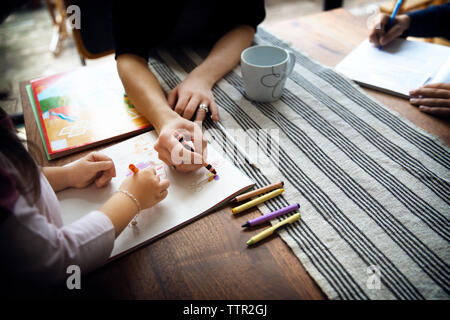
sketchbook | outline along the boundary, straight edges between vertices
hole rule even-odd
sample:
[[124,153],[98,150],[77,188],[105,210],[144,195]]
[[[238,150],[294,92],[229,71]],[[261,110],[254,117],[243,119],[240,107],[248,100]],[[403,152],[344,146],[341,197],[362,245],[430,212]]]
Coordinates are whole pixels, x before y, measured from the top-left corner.
[[336,70],[355,81],[361,85],[391,94],[405,98],[409,98],[409,91],[430,83],[450,83],[450,48],[445,46],[423,42],[415,41],[410,41],[403,39],[395,39],[394,41],[380,50],[367,40],[364,41],[336,66]]
[[100,189],[93,185],[83,189],[67,189],[57,194],[60,204],[64,224],[69,224],[94,210],[98,210],[120,186],[123,180],[133,173],[127,168],[130,163],[141,169],[148,167],[153,167],[159,176],[171,180],[168,195],[165,199],[153,207],[142,211],[137,217],[137,226],[128,225],[116,239],[110,259],[113,259],[152,241],[216,209],[238,194],[254,186],[252,181],[229,161],[221,156],[210,144],[208,148],[208,161],[217,171],[217,178],[209,182],[209,171],[203,168],[188,174],[180,173],[162,163],[153,147],[157,139],[156,133],[151,131],[132,138],[100,151],[113,159],[116,170],[116,176],[107,187]]

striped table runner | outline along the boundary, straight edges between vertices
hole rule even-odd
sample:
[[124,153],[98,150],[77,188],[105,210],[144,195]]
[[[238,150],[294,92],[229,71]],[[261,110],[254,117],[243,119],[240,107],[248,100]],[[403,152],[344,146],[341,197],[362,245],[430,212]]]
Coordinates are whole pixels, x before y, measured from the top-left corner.
[[[230,143],[226,142],[211,121],[206,121],[204,125],[216,149],[222,149],[240,169],[255,181],[258,187],[281,180],[285,182],[285,194],[260,205],[260,209],[264,214],[294,203],[300,203],[301,220],[280,232],[281,237],[290,247],[312,277],[330,299],[449,299],[449,247],[450,157],[449,148],[436,138],[410,123],[368,96],[354,84],[334,71],[313,61],[260,27],[254,43],[275,45],[294,51],[297,61],[294,71],[287,81],[282,97],[274,103],[256,103],[245,99],[240,67],[227,74],[214,88],[213,92],[220,109],[221,123],[228,129],[241,129],[243,137],[257,146],[257,159],[265,164],[256,169],[249,165],[237,149]],[[185,49],[174,51],[154,51],[148,64],[167,91],[174,88],[205,58],[208,52],[200,49]],[[267,148],[263,141],[269,141],[271,147]]]

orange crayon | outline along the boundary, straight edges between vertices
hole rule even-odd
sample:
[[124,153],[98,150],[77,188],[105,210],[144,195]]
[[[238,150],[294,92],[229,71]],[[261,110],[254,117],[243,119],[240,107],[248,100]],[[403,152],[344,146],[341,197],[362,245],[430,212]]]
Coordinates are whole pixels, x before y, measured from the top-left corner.
[[129,164],[129,168],[133,173],[137,174],[139,171],[139,169],[133,164]]

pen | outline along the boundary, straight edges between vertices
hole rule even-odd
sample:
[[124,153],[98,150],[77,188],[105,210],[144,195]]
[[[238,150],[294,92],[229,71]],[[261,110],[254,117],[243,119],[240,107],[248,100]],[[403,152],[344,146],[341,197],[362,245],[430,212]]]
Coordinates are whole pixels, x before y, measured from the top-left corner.
[[257,218],[252,220],[247,221],[246,223],[241,226],[243,227],[249,227],[257,225],[269,220],[285,214],[298,209],[300,207],[298,203],[295,204],[291,205],[290,205],[283,208],[270,213]]
[[[184,138],[184,136],[178,133],[175,133],[175,136],[178,141],[184,146],[184,148],[192,152],[195,152],[195,150],[188,144]],[[216,175],[217,173],[215,169],[213,168],[211,164],[205,164],[204,167],[213,174]]]
[[[397,0],[396,4],[388,22],[385,27],[385,28],[384,32],[386,33],[389,31],[393,24],[395,20],[395,18],[402,4],[403,0]],[[382,46],[381,43],[378,47],[378,49],[382,50]]]
[[248,240],[246,244],[249,246],[254,244],[260,241],[276,232],[285,227],[289,224],[291,224],[296,221],[301,217],[300,214],[301,213],[297,213],[269,228],[256,235]]
[[218,127],[222,132],[222,133],[226,135],[226,136],[239,151],[246,157],[248,161],[253,167],[258,168],[258,167],[256,163],[234,139],[222,125],[220,122],[218,122],[216,123]]
[[129,164],[129,169],[135,174],[137,174],[139,171],[139,169],[133,164]]
[[236,197],[231,200],[231,203],[235,203],[243,201],[248,199],[266,192],[268,192],[278,188],[282,188],[284,186],[284,182],[282,181],[280,182],[274,183],[269,185],[246,193]]
[[254,206],[270,199],[279,195],[283,192],[284,192],[284,189],[278,189],[259,197],[239,206],[232,209],[232,213],[235,214],[239,213],[248,209]]

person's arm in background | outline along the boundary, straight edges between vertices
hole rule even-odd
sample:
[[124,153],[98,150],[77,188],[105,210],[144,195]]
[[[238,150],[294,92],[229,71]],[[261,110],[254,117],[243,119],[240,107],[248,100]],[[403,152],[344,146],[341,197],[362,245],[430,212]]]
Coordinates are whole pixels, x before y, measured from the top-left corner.
[[[386,34],[384,31],[385,26],[389,20],[389,16],[385,15],[380,15],[376,26],[372,30],[368,39],[376,46],[381,45],[386,45],[396,38],[401,37],[413,36],[420,37],[444,37],[450,40],[450,3],[439,6],[433,6],[423,10],[419,10],[397,16],[391,29]],[[446,83],[440,83],[436,84],[429,84],[411,91],[410,92],[410,103],[418,107],[420,111],[433,115],[448,118],[450,117],[450,84]]]
[[187,119],[191,119],[200,104],[206,104],[210,109],[213,121],[219,121],[219,113],[217,104],[215,103],[212,91],[214,84],[230,71],[239,63],[241,52],[246,48],[250,46],[253,40],[255,32],[254,28],[248,25],[239,25],[227,33],[216,42],[211,51],[205,60],[191,72],[185,80],[171,91],[168,96],[168,102],[175,112]]
[[438,6],[432,6],[428,8],[421,10],[413,11],[406,14],[410,19],[411,22],[409,28],[404,36],[423,37],[442,37],[446,38],[450,40],[450,3],[448,3]]
[[401,37],[413,36],[416,37],[442,37],[450,39],[450,3],[448,3],[443,5],[430,7],[426,9],[409,12],[405,14],[399,15],[395,18],[394,22],[391,28],[388,32],[385,32],[385,27],[390,18],[387,14],[380,14],[377,19],[375,26],[373,27],[369,36],[369,40],[376,46],[381,45],[385,46],[386,45],[396,38]]

